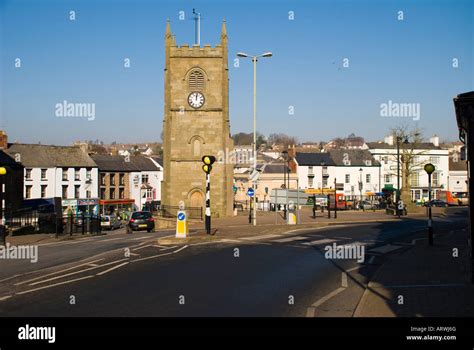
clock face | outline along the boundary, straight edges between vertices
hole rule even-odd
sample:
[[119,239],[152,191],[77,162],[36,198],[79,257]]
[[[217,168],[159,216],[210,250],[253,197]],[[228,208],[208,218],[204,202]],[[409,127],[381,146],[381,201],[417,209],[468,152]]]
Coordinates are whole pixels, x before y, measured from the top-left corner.
[[191,107],[195,108],[199,108],[203,106],[204,102],[205,102],[204,95],[199,92],[193,92],[189,95],[188,100],[188,102]]

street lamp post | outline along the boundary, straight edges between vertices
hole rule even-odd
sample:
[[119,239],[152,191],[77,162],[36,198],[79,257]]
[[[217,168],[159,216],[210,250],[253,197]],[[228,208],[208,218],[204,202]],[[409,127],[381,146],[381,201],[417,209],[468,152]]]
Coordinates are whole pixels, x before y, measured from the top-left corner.
[[431,199],[432,199],[431,192],[431,176],[434,171],[435,171],[435,167],[433,164],[429,163],[424,166],[424,169],[428,175],[428,192],[429,190],[428,197],[429,201],[428,202],[428,235],[429,245],[432,246],[433,244],[433,235],[432,220]]
[[[258,57],[272,57],[272,52],[267,52],[259,55],[250,56],[252,59],[254,71],[253,76],[253,118],[253,125],[254,129],[253,134],[253,141],[254,163],[254,171],[258,170],[257,169],[257,160],[256,137],[256,84],[257,74],[256,76],[257,62]],[[253,225],[256,226],[256,197],[254,194],[253,199]],[[249,57],[249,55],[240,51],[237,55],[238,57],[247,58]],[[256,181],[253,182],[254,191],[256,191]]]
[[[286,150],[282,152],[283,158],[283,163],[284,167],[283,168],[284,182],[283,186],[286,194],[286,199],[287,197],[288,190],[286,176],[287,175],[287,171],[286,167],[287,165],[286,160],[288,156],[288,152]],[[284,205],[284,220],[288,219],[287,218],[287,200],[286,203]]]

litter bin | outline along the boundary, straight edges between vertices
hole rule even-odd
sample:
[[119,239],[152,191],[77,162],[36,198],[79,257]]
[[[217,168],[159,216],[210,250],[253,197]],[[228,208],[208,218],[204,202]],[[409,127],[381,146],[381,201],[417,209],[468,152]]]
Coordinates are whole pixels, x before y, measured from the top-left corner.
[[[464,143],[466,158],[461,160],[467,160],[468,168],[468,174],[470,174],[474,171],[473,160],[470,150],[474,149],[474,91],[460,94],[453,99],[455,109],[456,119],[459,131],[459,138]],[[474,283],[474,266],[473,225],[472,220],[474,213],[474,207],[471,200],[469,200],[469,214],[470,226],[469,230],[470,236],[469,245],[470,243],[471,277],[471,283]],[[470,175],[468,180],[469,198],[473,198],[474,192],[474,181],[470,181]]]

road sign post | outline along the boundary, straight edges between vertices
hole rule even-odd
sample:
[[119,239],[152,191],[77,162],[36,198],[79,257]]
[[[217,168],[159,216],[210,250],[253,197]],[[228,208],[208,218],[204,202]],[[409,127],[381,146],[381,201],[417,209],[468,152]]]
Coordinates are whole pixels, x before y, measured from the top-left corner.
[[255,201],[254,203],[253,198],[255,194],[255,192],[253,188],[248,188],[247,193],[247,194],[250,198],[250,202],[249,219],[249,224],[253,223],[252,222],[252,214],[253,212],[255,216],[255,210],[254,205],[255,207]]
[[177,213],[177,219],[176,234],[176,238],[186,238],[189,233],[189,231],[187,219],[187,212],[184,210],[179,210]]

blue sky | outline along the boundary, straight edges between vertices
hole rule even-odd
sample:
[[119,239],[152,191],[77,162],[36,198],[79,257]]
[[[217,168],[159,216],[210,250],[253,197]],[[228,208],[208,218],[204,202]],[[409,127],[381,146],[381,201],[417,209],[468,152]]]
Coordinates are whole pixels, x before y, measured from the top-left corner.
[[[273,52],[273,58],[259,60],[258,68],[258,130],[265,134],[283,132],[297,137],[300,141],[325,140],[354,133],[370,140],[380,139],[392,126],[403,125],[420,127],[426,137],[437,134],[443,139],[458,140],[452,98],[459,93],[474,90],[473,49],[473,2],[453,0],[345,1],[288,0],[274,1],[231,1],[61,0],[0,0],[0,128],[5,129],[12,141],[52,144],[70,144],[76,140],[99,139],[108,142],[159,142],[162,127],[163,105],[164,29],[168,17],[179,45],[194,41],[193,6],[202,13],[201,43],[218,44],[222,19],[226,18],[229,41],[231,133],[252,131],[252,66],[250,61],[242,61],[237,69],[232,61],[238,51],[252,53]],[[63,101],[96,103],[96,118],[92,121],[82,118],[56,118],[55,105]],[[416,122],[409,118],[384,118],[380,116],[380,103],[395,102],[420,103],[421,119]],[[122,63],[126,57],[131,59],[131,68],[125,69]],[[76,11],[76,21],[68,19],[70,9]],[[22,68],[15,68],[15,58],[22,58]],[[452,68],[453,57],[459,60],[459,68]],[[179,11],[185,11],[186,20],[179,21]],[[398,11],[404,11],[404,21],[397,20]],[[343,58],[349,58],[349,68],[343,68]],[[288,11],[294,11],[294,21],[288,18]],[[294,115],[289,115],[289,106],[294,106]]]

